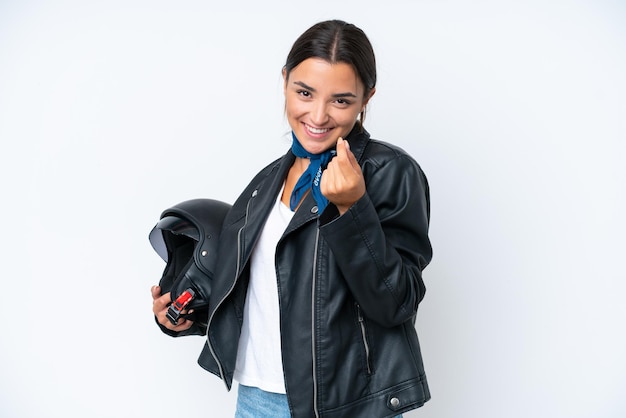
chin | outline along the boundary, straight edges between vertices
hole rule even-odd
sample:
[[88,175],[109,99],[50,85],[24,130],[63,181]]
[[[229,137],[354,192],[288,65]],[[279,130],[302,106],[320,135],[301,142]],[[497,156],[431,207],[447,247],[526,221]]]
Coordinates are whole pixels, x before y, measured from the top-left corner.
[[317,138],[308,134],[307,131],[301,130],[303,131],[296,131],[295,133],[298,139],[302,145],[308,152],[316,154],[323,152],[335,146],[340,134],[333,130],[325,134],[323,138]]
[[304,148],[308,152],[312,154],[319,154],[325,151],[334,146],[334,143],[327,144],[323,144],[317,143],[312,144],[309,142],[304,142],[302,144]]

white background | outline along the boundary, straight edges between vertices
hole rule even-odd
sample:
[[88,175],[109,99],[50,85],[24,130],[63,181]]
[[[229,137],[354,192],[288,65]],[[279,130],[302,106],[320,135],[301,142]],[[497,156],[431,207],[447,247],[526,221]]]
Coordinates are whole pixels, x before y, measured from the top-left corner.
[[195,364],[202,338],[172,339],[159,333],[151,314],[150,286],[158,280],[164,266],[146,239],[163,209],[184,200],[204,196],[232,202],[256,171],[286,151],[288,127],[284,119],[280,72],[290,46],[298,35],[316,21],[339,17],[363,27],[375,46],[379,68],[378,91],[371,104],[366,125],[374,137],[401,145],[419,161],[431,181],[433,262],[424,273],[428,291],[419,313],[418,327],[433,397],[422,409],[404,416],[432,418],[626,417],[625,254],[626,108],[626,5],[619,0],[523,1],[246,1],[217,6],[210,1],[0,1],[0,108],[1,260],[0,417],[230,417],[236,400],[218,379]]

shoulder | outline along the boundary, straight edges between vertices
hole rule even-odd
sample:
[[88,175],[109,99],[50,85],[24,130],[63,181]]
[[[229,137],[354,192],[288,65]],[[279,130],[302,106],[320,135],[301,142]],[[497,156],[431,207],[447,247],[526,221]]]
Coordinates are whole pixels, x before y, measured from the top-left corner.
[[365,158],[374,159],[392,159],[400,157],[407,157],[411,158],[405,150],[398,146],[378,139],[370,138],[366,145],[364,155]]
[[399,146],[388,142],[372,138],[367,141],[360,163],[364,171],[373,169],[376,170],[385,167],[389,169],[406,170],[408,169],[416,171],[422,174],[421,168],[416,160],[407,152]]
[[385,141],[371,137],[370,133],[360,125],[356,124],[348,138],[352,151],[359,162],[361,166],[368,165],[381,166],[395,161],[399,163],[403,161],[410,164],[417,165],[417,162],[401,147]]

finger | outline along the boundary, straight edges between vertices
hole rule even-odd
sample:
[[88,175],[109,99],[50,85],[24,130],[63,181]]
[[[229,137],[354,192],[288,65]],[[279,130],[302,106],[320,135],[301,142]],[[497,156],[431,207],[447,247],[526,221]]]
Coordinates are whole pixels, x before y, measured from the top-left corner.
[[161,290],[160,286],[156,285],[155,285],[151,287],[151,292],[153,300],[156,299],[158,299],[161,295]]
[[339,137],[336,144],[336,157],[343,158],[346,156],[345,140],[341,137]]
[[188,329],[193,323],[182,317],[179,318],[177,324],[175,325],[167,318],[165,310],[164,312],[160,313],[156,315],[158,322],[166,328],[175,331],[182,331]]
[[[167,310],[163,310],[162,312],[157,315],[158,322],[165,327],[171,330],[179,332],[179,331],[183,331],[189,328],[193,325],[193,321],[188,319],[184,316],[179,317],[176,325],[172,323],[170,319],[167,316]],[[181,314],[185,315],[188,313],[184,310]]]
[[356,161],[356,157],[351,151],[349,142],[345,139],[343,142],[346,151],[346,155],[353,169],[357,169],[357,167],[360,171],[360,167],[357,160]]
[[169,292],[153,300],[153,313],[158,314],[163,311],[167,309],[167,308],[171,303],[171,295]]
[[355,156],[351,151],[350,146],[348,141],[340,137],[337,142],[336,148],[337,154],[337,160],[340,162],[348,162],[352,169],[356,169],[358,167],[358,163]]

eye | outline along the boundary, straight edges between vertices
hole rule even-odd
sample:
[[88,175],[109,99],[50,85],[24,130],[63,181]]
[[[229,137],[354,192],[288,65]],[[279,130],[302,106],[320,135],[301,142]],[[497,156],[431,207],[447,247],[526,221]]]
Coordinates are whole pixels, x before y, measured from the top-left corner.
[[339,108],[347,108],[351,106],[352,105],[352,101],[344,99],[345,98],[337,98],[335,101],[336,106]]
[[303,97],[310,98],[311,96],[311,95],[310,91],[306,90],[297,90],[296,93],[301,96]]

